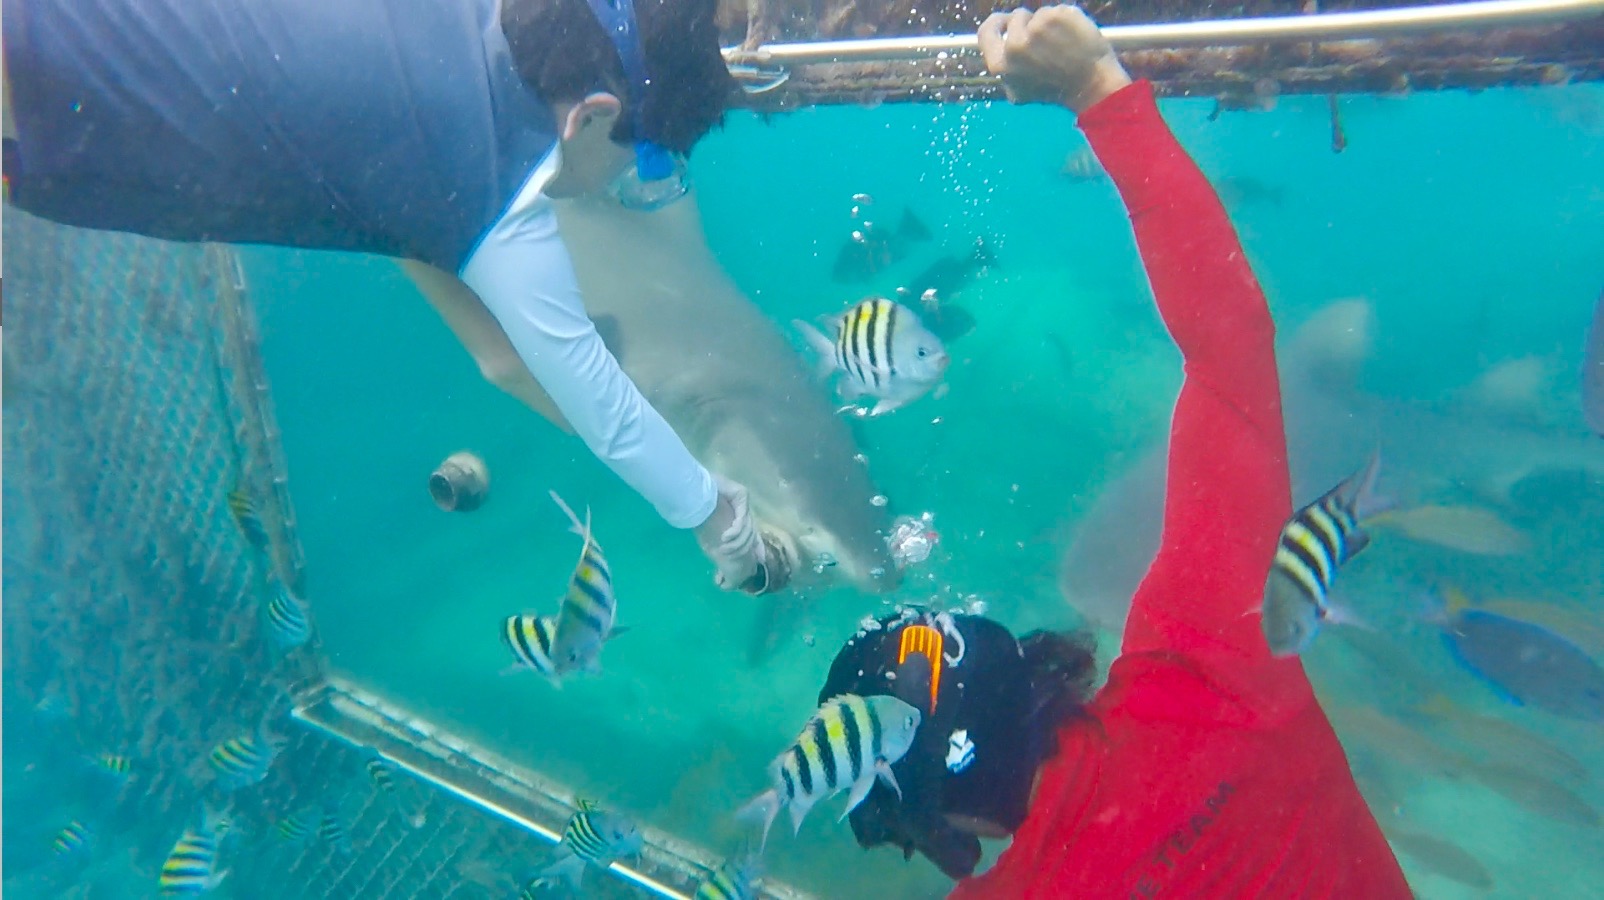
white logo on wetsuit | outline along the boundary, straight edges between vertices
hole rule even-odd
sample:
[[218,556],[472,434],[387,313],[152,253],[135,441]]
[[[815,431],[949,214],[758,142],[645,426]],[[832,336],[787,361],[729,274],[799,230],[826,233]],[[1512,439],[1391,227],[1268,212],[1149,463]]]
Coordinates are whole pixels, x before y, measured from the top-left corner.
[[949,736],[946,766],[952,773],[959,773],[971,765],[975,757],[975,745],[968,739],[967,729],[957,729]]

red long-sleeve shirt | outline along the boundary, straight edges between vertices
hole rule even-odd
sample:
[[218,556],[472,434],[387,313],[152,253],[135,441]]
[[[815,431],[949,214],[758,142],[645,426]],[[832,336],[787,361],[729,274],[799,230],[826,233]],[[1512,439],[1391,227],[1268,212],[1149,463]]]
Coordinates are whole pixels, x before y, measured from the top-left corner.
[[992,870],[959,884],[952,898],[1390,898],[1411,896],[1403,874],[1351,777],[1346,758],[1297,659],[1272,659],[1255,614],[1279,531],[1292,511],[1271,316],[1227,215],[1209,184],[1161,120],[1150,85],[1138,81],[1086,111],[1078,121],[1124,200],[1162,318],[1183,354],[1185,376],[1172,420],[1162,547],[1135,596],[1120,655],[1084,718],[1061,729],[1059,753],[1043,765],[1030,814]]

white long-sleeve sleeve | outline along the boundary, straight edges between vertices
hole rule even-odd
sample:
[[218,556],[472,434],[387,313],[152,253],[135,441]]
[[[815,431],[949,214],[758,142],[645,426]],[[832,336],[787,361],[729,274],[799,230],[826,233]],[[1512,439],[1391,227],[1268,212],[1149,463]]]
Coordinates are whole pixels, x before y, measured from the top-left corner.
[[557,151],[553,150],[527,181],[505,215],[488,230],[459,273],[461,280],[474,290],[504,330],[519,357],[594,454],[654,506],[667,523],[680,529],[699,526],[713,513],[717,500],[716,482],[634,384],[605,345],[587,315],[568,251],[563,243],[551,201],[541,191],[556,171]]

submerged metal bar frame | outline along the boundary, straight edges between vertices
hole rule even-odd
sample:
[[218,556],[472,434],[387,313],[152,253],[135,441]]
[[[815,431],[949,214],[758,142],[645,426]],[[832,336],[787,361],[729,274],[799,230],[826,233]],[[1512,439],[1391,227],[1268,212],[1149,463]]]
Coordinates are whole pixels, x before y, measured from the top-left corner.
[[[1475,0],[1468,2],[1390,9],[1301,15],[1104,27],[1102,32],[1117,51],[1235,46],[1266,43],[1290,43],[1393,38],[1439,32],[1539,25],[1604,16],[1604,0]],[[726,63],[732,66],[777,67],[814,64],[908,60],[979,52],[977,35],[967,34],[770,44],[753,50],[725,49]]]
[[[573,792],[463,739],[443,731],[408,711],[339,677],[331,676],[317,691],[301,699],[291,713],[296,722],[359,750],[370,750],[427,785],[555,845],[561,841],[561,827],[577,809]],[[721,863],[697,848],[657,829],[642,826],[642,858],[694,885]],[[662,899],[691,900],[690,895],[645,873],[640,868],[614,861],[607,873]],[[756,895],[781,900],[813,900],[812,896],[766,876]]]

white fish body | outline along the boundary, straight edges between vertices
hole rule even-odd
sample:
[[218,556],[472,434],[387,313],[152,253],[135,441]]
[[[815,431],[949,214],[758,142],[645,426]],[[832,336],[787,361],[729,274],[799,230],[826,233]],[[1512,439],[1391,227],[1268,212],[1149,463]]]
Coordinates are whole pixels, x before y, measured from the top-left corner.
[[842,399],[850,403],[866,395],[879,401],[867,415],[877,416],[899,409],[938,386],[950,358],[943,344],[907,306],[886,299],[869,297],[832,320],[830,337],[800,320],[792,322],[819,357],[818,367],[821,375],[840,373],[837,387]]
[[541,872],[535,883],[551,884],[561,880],[576,892],[580,889],[586,865],[592,863],[605,868],[615,860],[639,852],[644,841],[638,827],[632,819],[619,813],[600,810],[586,801],[581,801],[579,810],[570,818],[553,862]]
[[845,693],[820,705],[791,746],[774,760],[769,770],[772,787],[745,805],[737,814],[737,819],[762,822],[762,844],[781,807],[788,808],[795,834],[813,805],[842,791],[849,791],[849,798],[840,818],[844,818],[869,795],[876,780],[883,781],[900,795],[900,788],[891,768],[911,747],[922,717],[918,709],[897,698],[885,695],[864,697]]

